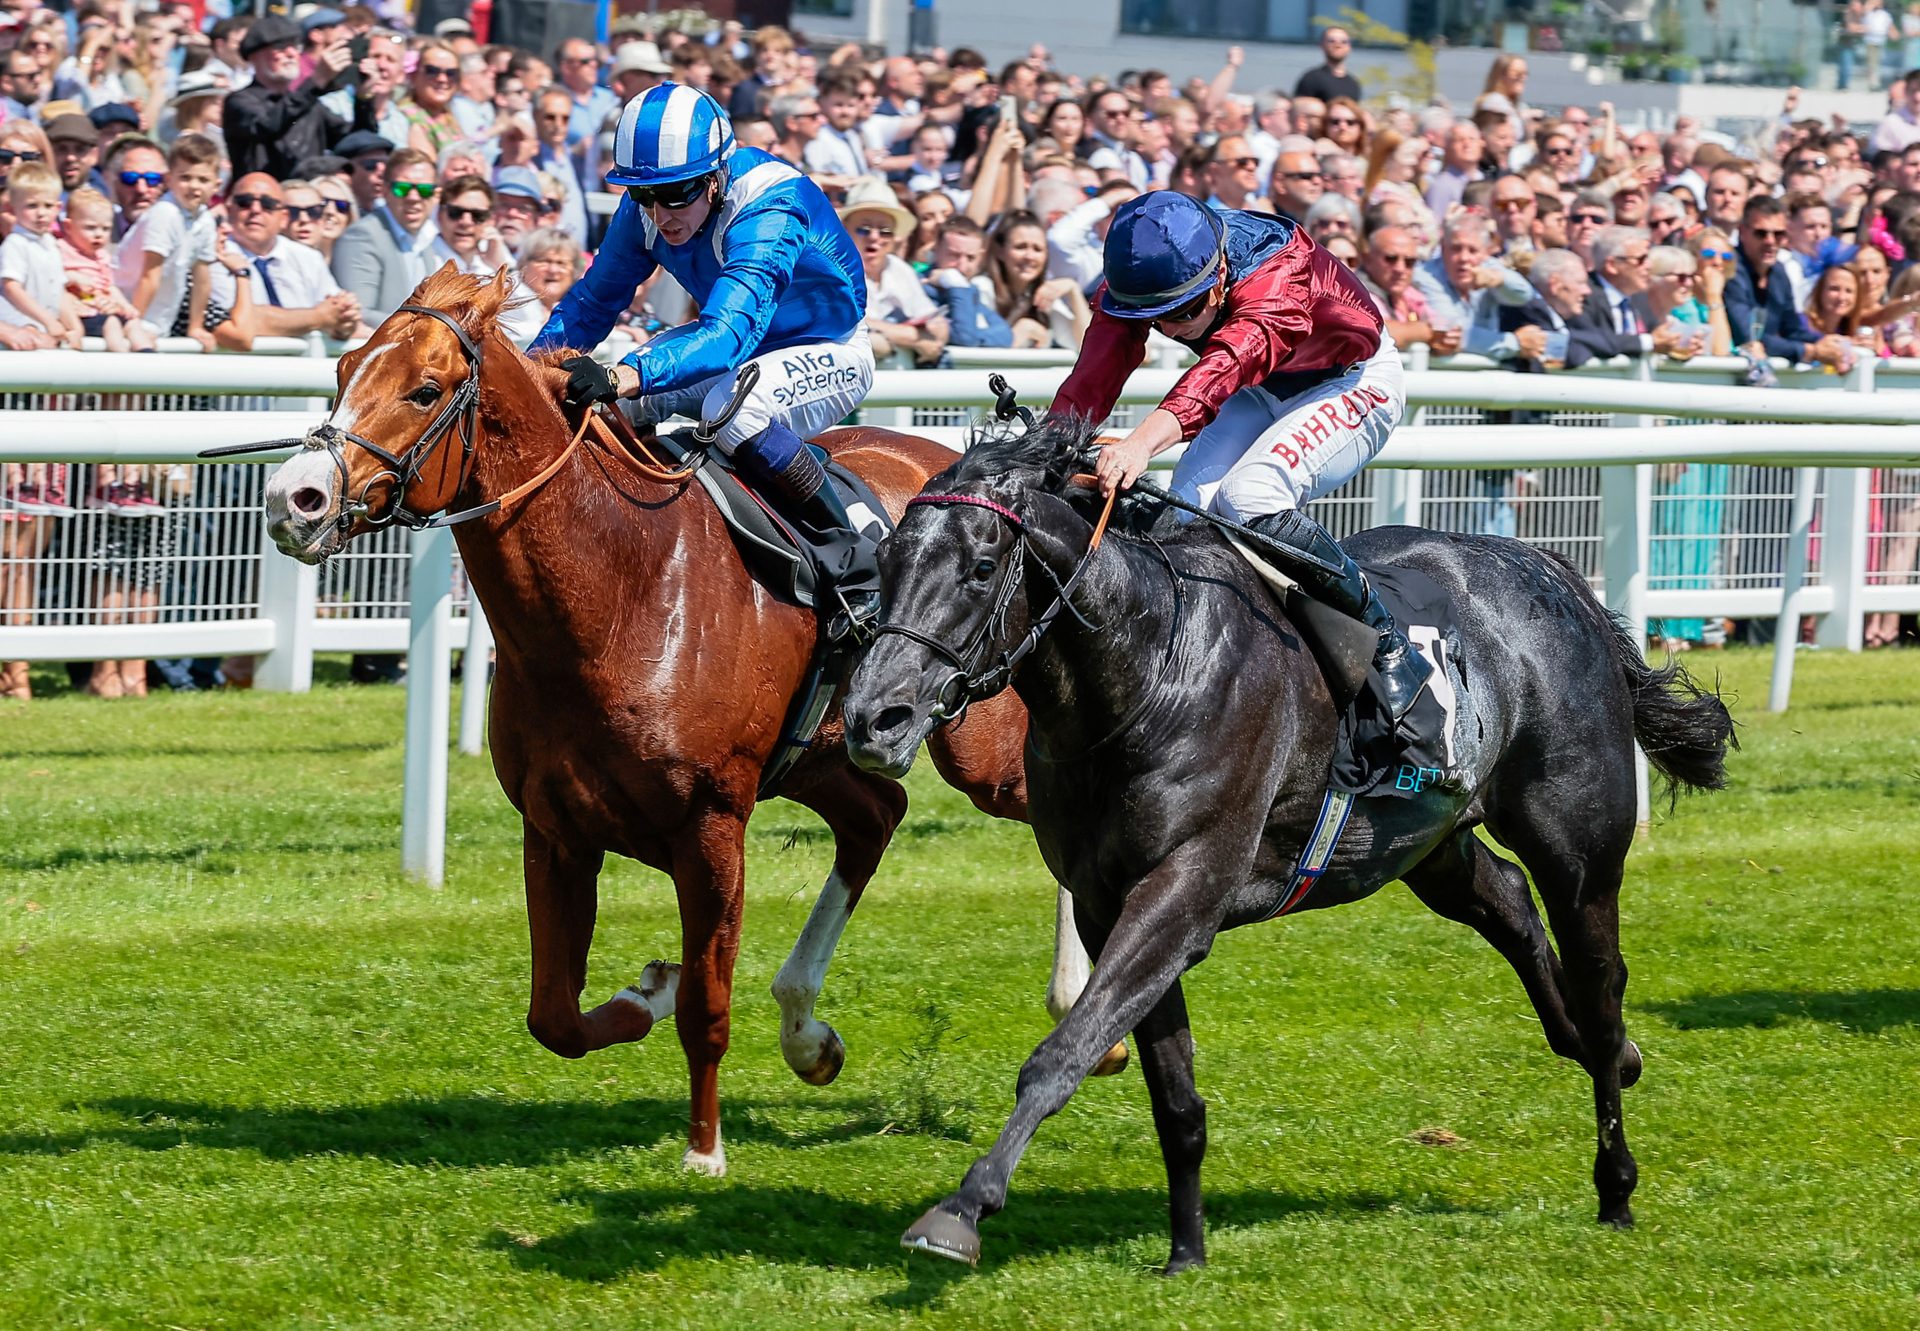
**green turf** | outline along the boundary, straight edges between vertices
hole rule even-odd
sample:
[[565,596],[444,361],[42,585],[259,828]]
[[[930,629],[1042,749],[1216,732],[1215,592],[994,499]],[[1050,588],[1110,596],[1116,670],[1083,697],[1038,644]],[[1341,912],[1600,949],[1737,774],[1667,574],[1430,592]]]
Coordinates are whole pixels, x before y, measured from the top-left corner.
[[[1623,900],[1630,1023],[1648,1058],[1626,1113],[1642,1172],[1634,1233],[1592,1224],[1590,1094],[1580,1071],[1550,1056],[1514,976],[1475,935],[1426,914],[1405,891],[1227,936],[1188,986],[1209,1109],[1210,1269],[1168,1283],[1148,1274],[1165,1256],[1164,1181],[1138,1072],[1088,1086],[1035,1140],[976,1274],[901,1252],[900,1230],[954,1184],[1001,1124],[1020,1062],[1041,1035],[1052,892],[1023,829],[989,822],[917,772],[909,821],[844,942],[820,1009],[850,1046],[845,1074],[826,1090],[800,1085],[781,1063],[768,985],[822,878],[830,852],[810,814],[776,802],[752,826],[747,936],[724,1092],[729,1178],[681,1174],[685,1066],[672,1034],[570,1063],[542,1051],[523,1029],[527,964],[516,824],[484,761],[455,759],[447,887],[430,891],[397,873],[401,692],[333,686],[299,698],[224,693],[111,703],[58,695],[0,714],[0,1329],[184,1327],[590,1328],[866,1326],[1731,1327],[1900,1327],[1920,1325],[1920,982],[1912,873],[1920,808],[1920,657],[1803,655],[1793,712],[1764,715],[1767,656],[1717,657],[1746,727],[1730,793],[1685,802],[1635,855]],[[604,998],[677,938],[672,898],[657,875],[622,862],[605,875],[590,997]],[[1429,1126],[1458,1136],[1451,1148],[1414,1142]]]

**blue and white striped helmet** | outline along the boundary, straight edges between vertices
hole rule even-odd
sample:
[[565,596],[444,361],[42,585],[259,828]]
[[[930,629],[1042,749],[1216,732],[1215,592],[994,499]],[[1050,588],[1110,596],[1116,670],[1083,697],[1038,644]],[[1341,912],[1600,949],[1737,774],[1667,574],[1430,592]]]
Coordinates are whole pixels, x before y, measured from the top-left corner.
[[729,118],[717,101],[700,89],[668,82],[652,87],[627,103],[621,116],[614,141],[614,166],[605,179],[614,187],[662,185],[695,178],[717,170],[735,145]]

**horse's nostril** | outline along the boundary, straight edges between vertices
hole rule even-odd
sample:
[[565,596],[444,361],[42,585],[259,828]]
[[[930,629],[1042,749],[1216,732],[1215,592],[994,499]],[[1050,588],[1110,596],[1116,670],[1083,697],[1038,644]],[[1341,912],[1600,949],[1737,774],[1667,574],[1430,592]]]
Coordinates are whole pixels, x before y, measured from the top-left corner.
[[902,704],[884,708],[873,720],[872,733],[877,736],[889,735],[909,725],[913,718],[913,709]]
[[304,518],[313,518],[324,514],[328,507],[328,497],[321,489],[311,486],[304,486],[295,490],[290,497],[290,507],[294,513]]

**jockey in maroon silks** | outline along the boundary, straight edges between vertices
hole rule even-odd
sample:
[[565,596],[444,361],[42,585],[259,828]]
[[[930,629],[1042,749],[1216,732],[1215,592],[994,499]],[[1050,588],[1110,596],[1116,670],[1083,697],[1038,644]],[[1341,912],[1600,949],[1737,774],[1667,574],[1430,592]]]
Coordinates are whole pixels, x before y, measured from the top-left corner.
[[1375,661],[1393,717],[1403,718],[1426,683],[1432,667],[1408,642],[1354,560],[1302,507],[1348,481],[1375,457],[1405,413],[1404,377],[1397,351],[1360,280],[1288,218],[1211,207],[1168,189],[1137,196],[1117,209],[1105,243],[1103,286],[1074,370],[1053,402],[1052,413],[1099,421],[1108,417],[1128,377],[1144,361],[1150,327],[1190,347],[1199,357],[1159,405],[1120,442],[1103,447],[1095,472],[1105,494],[1133,485],[1154,455],[1189,440],[1171,486],[1181,497],[1253,527],[1292,555],[1272,551],[1276,563],[1312,597],[1379,631]]

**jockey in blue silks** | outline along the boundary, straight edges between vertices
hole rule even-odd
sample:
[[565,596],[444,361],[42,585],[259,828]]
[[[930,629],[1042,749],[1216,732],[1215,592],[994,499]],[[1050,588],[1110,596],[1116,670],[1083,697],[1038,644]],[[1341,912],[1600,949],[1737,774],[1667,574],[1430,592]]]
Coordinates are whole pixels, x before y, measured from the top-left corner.
[[[736,371],[753,360],[761,374],[738,413],[718,431],[717,446],[791,518],[821,534],[844,533],[852,524],[817,455],[803,440],[838,423],[857,407],[871,387],[875,366],[864,324],[866,289],[860,254],[823,192],[798,170],[762,151],[735,145],[727,114],[706,92],[668,82],[629,101],[617,127],[609,185],[626,190],[592,266],[559,304],[529,349],[597,346],[655,268],[665,268],[700,306],[699,320],[670,330],[626,356],[610,371],[585,354],[568,359],[568,406],[579,408],[623,398],[636,422],[717,415],[731,395]],[[847,610],[830,631],[860,630],[878,603],[878,578],[869,541],[846,540],[853,561],[832,576]]]

